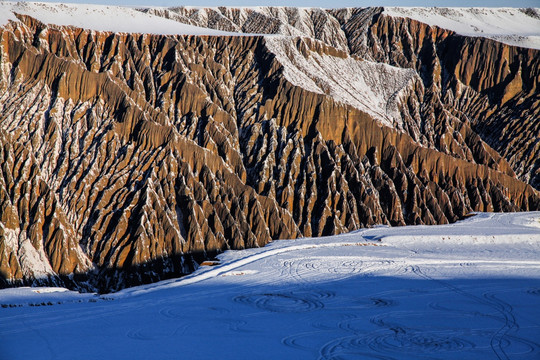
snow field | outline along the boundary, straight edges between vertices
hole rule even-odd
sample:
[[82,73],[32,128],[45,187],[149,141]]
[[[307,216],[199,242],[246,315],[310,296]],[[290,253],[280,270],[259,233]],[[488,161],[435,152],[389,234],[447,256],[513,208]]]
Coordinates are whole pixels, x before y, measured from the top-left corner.
[[169,35],[242,35],[184,24],[171,20],[143,13],[132,8],[121,6],[59,3],[19,2],[0,1],[0,26],[6,24],[9,20],[16,21],[15,13],[32,16],[44,23],[66,26],[72,26],[99,31],[105,31],[131,33],[143,33]]
[[540,49],[540,9],[499,8],[439,8],[399,7],[385,7],[384,14],[397,17],[406,17],[434,26],[454,31],[459,34],[467,36],[479,36],[489,38],[506,44],[536,49]]
[[[44,23],[68,26],[73,26],[100,31],[143,33],[170,35],[180,34],[185,35],[251,35],[221,31],[189,25],[141,12],[131,7],[121,6],[59,3],[0,1],[0,25],[5,25],[9,20],[16,21],[15,13],[28,15],[36,18]],[[531,9],[503,8],[457,8],[385,7],[384,12],[388,16],[407,17],[431,25],[451,30],[465,36],[480,36],[489,38],[512,45],[540,49],[540,12],[539,8]],[[253,7],[253,9],[262,11],[262,7]]]
[[[442,226],[380,227],[327,238],[276,241],[265,248],[226,252],[219,256],[220,265],[201,267],[191,276],[138,287],[99,297],[91,294],[76,294],[58,289],[9,289],[0,291],[0,302],[23,306],[0,308],[0,353],[7,359],[41,358],[46,359],[150,358],[159,359],[236,359],[257,357],[263,359],[484,359],[537,359],[540,355],[540,218],[540,212],[512,214],[480,214],[456,224]],[[62,295],[67,297],[52,306],[28,306],[30,300]]]

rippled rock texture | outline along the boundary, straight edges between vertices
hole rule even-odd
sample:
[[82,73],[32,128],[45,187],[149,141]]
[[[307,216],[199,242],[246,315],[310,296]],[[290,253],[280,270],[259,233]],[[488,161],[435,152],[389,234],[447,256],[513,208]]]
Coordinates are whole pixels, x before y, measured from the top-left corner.
[[280,9],[248,10],[244,9],[188,10],[179,8],[157,14],[196,25],[232,31],[286,34],[292,37],[234,36],[173,36],[109,33],[43,24],[25,15],[0,29],[0,280],[3,286],[38,283],[108,291],[188,273],[203,259],[225,250],[262,246],[275,239],[337,234],[372,225],[439,224],[456,221],[472,211],[519,211],[540,209],[539,187],[539,51],[513,47],[482,38],[467,38],[413,21],[383,16],[380,9],[314,10]]

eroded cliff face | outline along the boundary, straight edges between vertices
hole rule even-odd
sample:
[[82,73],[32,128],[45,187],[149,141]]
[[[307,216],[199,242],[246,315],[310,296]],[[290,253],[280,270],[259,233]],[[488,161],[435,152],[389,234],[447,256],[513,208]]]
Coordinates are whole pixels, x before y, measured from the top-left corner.
[[[436,148],[446,153],[455,153],[453,149],[448,149],[448,141],[456,130],[466,129],[470,149],[477,149],[481,146],[474,140],[476,134],[503,157],[520,179],[540,189],[540,142],[540,123],[539,119],[540,93],[538,89],[540,78],[540,51],[507,45],[496,41],[479,37],[468,37],[457,35],[452,32],[429,26],[413,20],[380,15],[371,18],[364,33],[347,32],[351,47],[351,53],[400,67],[416,69],[424,85],[424,96],[419,98],[423,104],[428,103],[415,119],[416,111],[403,114],[405,123],[409,124],[408,133],[417,138],[419,133],[432,135]],[[473,152],[473,157],[484,162],[500,162],[492,150],[488,149],[489,155]],[[340,18],[345,30],[354,19],[354,15],[349,18]]]
[[[498,163],[501,171],[517,174],[518,178],[540,190],[540,142],[540,124],[538,120],[540,97],[538,90],[540,50],[520,48],[480,37],[468,37],[406,18],[388,16],[383,13],[384,8],[353,8],[330,10],[278,7],[252,8],[191,8],[179,7],[168,9],[144,9],[143,11],[188,24],[229,31],[302,36],[319,40],[352,56],[405,69],[414,69],[421,80],[404,92],[398,121],[394,122],[393,127],[406,132],[418,143],[466,160],[492,165]],[[500,161],[502,155],[506,163]]]
[[[196,262],[223,250],[262,246],[275,239],[337,234],[376,224],[437,224],[455,221],[472,211],[512,211],[540,209],[540,197],[533,188],[515,177],[519,168],[505,160],[475,132],[485,120],[471,120],[474,113],[501,123],[515,118],[506,110],[524,90],[504,99],[494,98],[471,78],[465,81],[469,61],[444,56],[445,68],[454,63],[453,80],[435,70],[443,57],[434,44],[436,57],[426,66],[427,45],[414,45],[402,62],[392,60],[398,54],[383,47],[392,26],[405,26],[403,20],[386,20],[376,12],[356,14],[363,18],[357,32],[352,31],[354,15],[348,9],[345,17],[319,10],[311,15],[315,40],[302,37],[267,39],[261,36],[169,36],[107,33],[45,24],[24,15],[0,29],[0,155],[2,159],[0,183],[0,269],[4,285],[38,282],[107,291],[187,273],[196,266]],[[313,63],[346,61],[347,68],[359,70],[357,84],[370,82],[368,69],[378,69],[373,60],[386,62],[385,71],[401,74],[392,91],[377,91],[380,109],[373,113],[359,95],[336,100],[336,87],[347,79],[347,72],[336,72],[332,82],[313,69]],[[435,28],[421,39],[431,44],[452,36]],[[515,162],[530,172],[530,163],[519,159],[520,149],[514,151]],[[538,125],[523,125],[516,120],[516,127],[538,130]],[[293,77],[300,72],[311,88]],[[536,84],[537,80],[527,77],[523,84]],[[485,82],[499,85],[501,77]],[[535,106],[524,109],[535,114]]]

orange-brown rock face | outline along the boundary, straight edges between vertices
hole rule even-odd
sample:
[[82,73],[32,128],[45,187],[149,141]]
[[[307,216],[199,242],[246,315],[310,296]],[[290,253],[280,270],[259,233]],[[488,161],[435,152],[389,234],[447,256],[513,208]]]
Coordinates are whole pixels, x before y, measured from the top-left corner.
[[408,133],[416,142],[459,158],[498,167],[540,190],[540,144],[537,140],[540,136],[538,83],[540,78],[540,55],[538,50],[520,48],[479,37],[465,37],[409,19],[390,17],[382,14],[383,8],[345,9],[330,10],[290,8],[205,8],[180,7],[169,9],[147,9],[141,10],[184,23],[228,31],[307,36],[319,40],[335,48],[361,58],[398,67],[415,69],[421,80],[409,88],[400,109],[402,122],[394,126]]
[[[118,34],[47,25],[24,16],[0,29],[0,272],[3,285],[40,282],[107,291],[187,273],[196,266],[196,262],[223,250],[262,246],[275,239],[337,234],[372,225],[438,224],[456,221],[471,211],[512,211],[540,209],[539,193],[515,176],[530,171],[531,161],[520,160],[521,150],[509,151],[502,157],[474,131],[490,121],[513,124],[516,128],[538,131],[537,125],[521,124],[506,111],[526,88],[531,99],[533,79],[521,73],[522,81],[492,77],[480,85],[467,76],[468,57],[443,57],[434,40],[433,64],[413,60],[393,63],[394,52],[369,47],[364,39],[355,51],[355,38],[366,35],[374,42],[384,43],[381,33],[395,26],[422,26],[411,22],[406,25],[366,14],[354,33],[351,19],[320,11],[311,17],[315,25],[312,36],[325,42],[301,38],[284,38],[278,45],[261,36],[227,37]],[[362,107],[362,97],[335,99],[336,83],[322,83],[320,74],[306,70],[311,61],[341,61],[352,69],[366,69],[362,56],[400,66],[384,67],[390,76],[400,75],[399,98],[386,99],[394,111],[383,120]],[[292,75],[304,66],[305,81],[315,84],[313,88],[300,86]],[[490,99],[485,86],[501,86],[506,84],[500,98]],[[337,27],[335,33],[319,32],[321,22]],[[444,79],[450,68],[454,77],[451,89]],[[452,35],[441,31],[429,39],[446,39]],[[472,121],[465,121],[472,113],[484,116]],[[462,46],[478,46],[461,39]],[[521,111],[538,112],[534,106]],[[509,153],[516,161],[504,160]]]
[[[406,131],[418,140],[425,137],[440,151],[467,159],[459,148],[469,148],[474,161],[492,166],[498,162],[498,169],[510,174],[508,164],[520,179],[540,190],[540,124],[538,117],[540,110],[540,93],[538,89],[540,78],[540,51],[516,47],[479,37],[465,37],[411,20],[382,15],[371,17],[362,23],[367,30],[361,33],[355,32],[355,18],[364,19],[361,11],[349,18],[340,18],[350,41],[351,53],[371,59],[388,63],[396,66],[416,69],[422,78],[424,90],[412,96],[407,107],[403,112]],[[431,104],[419,109],[414,103]],[[459,132],[466,145],[455,135]],[[501,155],[509,164],[501,162]]]

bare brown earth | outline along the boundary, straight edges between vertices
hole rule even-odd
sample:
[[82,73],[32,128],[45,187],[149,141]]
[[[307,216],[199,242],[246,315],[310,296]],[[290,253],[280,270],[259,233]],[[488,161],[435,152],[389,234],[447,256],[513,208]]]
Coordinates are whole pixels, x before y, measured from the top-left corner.
[[[223,250],[262,246],[275,239],[337,234],[372,225],[438,224],[454,222],[472,211],[520,211],[540,209],[540,195],[528,182],[538,186],[539,172],[538,78],[539,51],[517,48],[481,38],[467,38],[413,21],[382,16],[379,9],[361,10],[312,11],[312,32],[291,38],[288,46],[308,57],[316,53],[341,58],[350,56],[416,70],[419,76],[400,105],[401,123],[389,128],[372,116],[327,95],[310,92],[287,81],[282,65],[269,49],[263,36],[168,36],[108,33],[43,24],[25,15],[0,30],[0,286],[39,283],[107,291],[188,273],[201,261]],[[230,25],[192,20],[188,22],[227,30],[276,33],[283,32],[282,20],[246,22],[240,11],[226,10],[217,19]],[[182,20],[181,9],[164,15]]]

